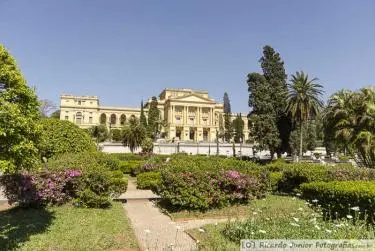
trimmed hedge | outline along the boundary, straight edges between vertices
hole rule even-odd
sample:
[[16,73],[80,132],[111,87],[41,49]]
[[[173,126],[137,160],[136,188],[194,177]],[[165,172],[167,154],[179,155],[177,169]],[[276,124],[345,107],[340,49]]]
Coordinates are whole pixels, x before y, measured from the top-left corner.
[[129,174],[133,174],[131,175],[136,176],[137,172],[138,168],[139,169],[142,162],[141,160],[130,160],[128,161],[120,161],[120,170],[124,173]]
[[299,163],[294,164],[286,164],[284,167],[282,179],[278,183],[278,190],[281,192],[291,193],[292,192],[299,188],[302,183],[307,183],[317,181],[327,181],[344,180],[375,180],[375,170],[371,169],[361,168],[356,168],[350,165],[344,164],[337,165],[333,166],[327,166],[319,164]]
[[357,209],[361,212],[360,216],[370,221],[374,220],[375,206],[375,181],[335,181],[333,182],[314,182],[306,184],[302,184],[301,187],[302,197],[311,201],[316,201],[322,207],[327,218],[331,216],[332,218],[336,217],[336,211],[338,217],[345,217],[348,215],[358,217]]
[[140,173],[137,177],[137,188],[140,189],[150,189],[154,191],[157,191],[161,184],[161,176],[160,172],[143,172],[145,173]]

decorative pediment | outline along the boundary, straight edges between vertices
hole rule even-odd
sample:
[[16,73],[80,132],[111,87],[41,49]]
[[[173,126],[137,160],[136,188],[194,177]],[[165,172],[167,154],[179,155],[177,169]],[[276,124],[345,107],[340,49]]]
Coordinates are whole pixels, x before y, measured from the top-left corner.
[[190,94],[178,97],[170,98],[170,100],[175,101],[193,102],[197,102],[204,103],[214,104],[215,102],[209,99],[205,98],[193,93],[194,94]]

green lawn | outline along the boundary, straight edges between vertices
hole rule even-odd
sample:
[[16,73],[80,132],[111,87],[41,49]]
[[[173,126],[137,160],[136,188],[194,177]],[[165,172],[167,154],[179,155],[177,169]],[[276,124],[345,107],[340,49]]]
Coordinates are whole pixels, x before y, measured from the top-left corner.
[[77,251],[84,250],[137,250],[137,247],[134,234],[130,226],[130,223],[120,202],[114,202],[112,208],[108,209],[88,209],[76,208],[67,205],[59,207],[50,207],[46,209],[24,209],[14,208],[0,211],[0,250],[73,250]]
[[253,204],[248,206],[249,210],[247,216],[248,220],[240,222],[228,222],[215,225],[214,224],[205,226],[201,229],[196,229],[188,230],[189,234],[199,241],[202,250],[239,250],[240,239],[374,239],[374,228],[366,226],[363,222],[356,221],[354,225],[353,219],[325,221],[324,222],[319,211],[315,211],[302,200],[290,197],[270,195],[264,200],[258,200],[253,202]]

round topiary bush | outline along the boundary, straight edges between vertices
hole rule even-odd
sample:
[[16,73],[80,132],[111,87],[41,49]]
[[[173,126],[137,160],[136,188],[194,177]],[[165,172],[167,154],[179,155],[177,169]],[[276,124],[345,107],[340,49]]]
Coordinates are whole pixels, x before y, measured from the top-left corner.
[[85,130],[80,128],[76,125],[69,121],[61,120],[49,119],[45,119],[41,121],[42,127],[42,134],[40,139],[39,148],[42,157],[49,158],[57,154],[66,153],[73,153],[91,151],[95,151],[96,147],[89,134]]

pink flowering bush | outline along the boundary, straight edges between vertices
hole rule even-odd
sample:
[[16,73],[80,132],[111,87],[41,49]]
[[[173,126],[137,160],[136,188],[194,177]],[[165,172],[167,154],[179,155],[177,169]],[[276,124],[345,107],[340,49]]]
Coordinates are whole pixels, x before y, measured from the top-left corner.
[[234,170],[208,171],[198,171],[196,170],[179,172],[172,169],[166,169],[161,171],[161,177],[160,194],[165,202],[177,209],[182,209],[205,210],[212,208],[222,207],[228,205],[242,203],[248,203],[251,199],[260,198],[264,196],[266,192],[266,186],[258,177],[244,174]]
[[68,170],[66,171],[33,173],[27,172],[3,175],[0,179],[0,183],[5,189],[5,194],[7,197],[10,204],[17,203],[21,206],[39,206],[47,204],[63,204],[75,197],[79,188],[78,178],[83,174],[78,170]]

